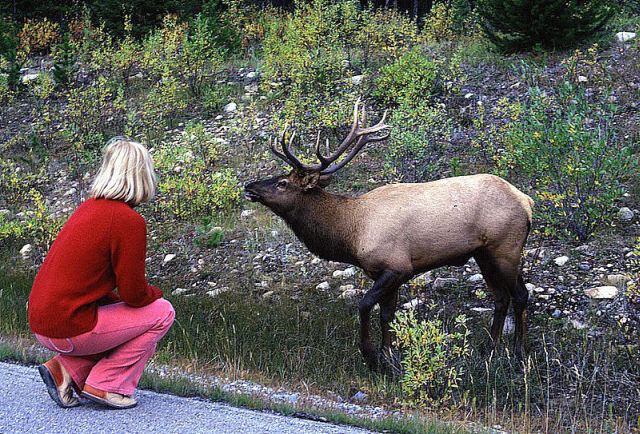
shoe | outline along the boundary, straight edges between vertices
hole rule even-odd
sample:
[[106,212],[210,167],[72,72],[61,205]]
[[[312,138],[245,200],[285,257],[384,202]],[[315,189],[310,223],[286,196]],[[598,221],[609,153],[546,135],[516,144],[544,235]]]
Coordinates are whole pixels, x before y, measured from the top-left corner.
[[70,408],[80,405],[79,400],[73,396],[73,391],[75,385],[69,374],[59,362],[54,358],[39,366],[38,370],[47,388],[48,393],[57,405],[63,408]]
[[136,400],[129,396],[117,393],[100,390],[93,387],[86,383],[80,395],[92,401],[109,407],[115,409],[126,409],[135,407],[137,404]]

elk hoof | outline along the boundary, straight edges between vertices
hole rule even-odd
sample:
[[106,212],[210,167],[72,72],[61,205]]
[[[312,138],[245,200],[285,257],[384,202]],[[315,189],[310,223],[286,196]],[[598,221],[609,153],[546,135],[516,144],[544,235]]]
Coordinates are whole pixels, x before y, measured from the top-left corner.
[[372,371],[376,371],[378,366],[378,356],[376,351],[373,346],[369,345],[363,345],[361,348],[361,352],[364,358],[367,365],[368,369]]

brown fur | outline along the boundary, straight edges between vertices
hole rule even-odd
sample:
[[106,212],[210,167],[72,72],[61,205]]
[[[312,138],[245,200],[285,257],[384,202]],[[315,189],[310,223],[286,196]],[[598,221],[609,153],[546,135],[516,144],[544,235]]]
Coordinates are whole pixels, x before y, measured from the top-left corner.
[[327,193],[317,186],[318,179],[311,180],[292,171],[289,175],[256,182],[246,186],[248,198],[261,202],[282,217],[311,251],[324,259],[351,263],[360,267],[376,282],[360,303],[361,329],[361,349],[371,367],[375,366],[376,362],[370,336],[370,311],[375,304],[380,304],[383,335],[383,349],[388,349],[391,342],[389,324],[395,312],[398,287],[415,275],[445,265],[462,265],[471,257],[475,258],[495,299],[496,305],[491,334],[495,344],[498,340],[510,301],[514,301],[516,325],[515,351],[521,357],[526,331],[526,311],[527,295],[520,273],[520,259],[531,223],[533,201],[502,178],[487,174],[450,178],[419,184],[393,184],[380,187],[358,197],[352,198]]

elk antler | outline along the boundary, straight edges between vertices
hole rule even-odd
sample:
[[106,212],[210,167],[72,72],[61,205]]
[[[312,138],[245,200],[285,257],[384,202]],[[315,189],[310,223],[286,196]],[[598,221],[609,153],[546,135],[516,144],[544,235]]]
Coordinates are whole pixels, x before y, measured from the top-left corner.
[[[338,147],[335,152],[325,157],[320,153],[320,137],[319,133],[316,143],[316,154],[320,163],[316,164],[305,164],[296,158],[291,147],[295,134],[293,131],[288,141],[286,139],[287,131],[286,127],[281,137],[280,144],[282,152],[276,149],[274,143],[270,142],[272,152],[281,159],[298,171],[303,172],[320,172],[320,175],[328,175],[334,173],[339,170],[355,157],[360,150],[368,143],[377,142],[384,140],[389,136],[389,132],[379,136],[372,137],[371,135],[383,130],[390,128],[390,126],[384,123],[387,114],[386,110],[381,120],[375,126],[360,128],[359,109],[360,100],[358,99],[354,106],[354,119],[353,124],[349,133]],[[365,107],[362,106],[361,114],[362,124],[366,126],[366,116]],[[352,144],[353,146],[347,155],[340,162],[336,163],[336,161]]]

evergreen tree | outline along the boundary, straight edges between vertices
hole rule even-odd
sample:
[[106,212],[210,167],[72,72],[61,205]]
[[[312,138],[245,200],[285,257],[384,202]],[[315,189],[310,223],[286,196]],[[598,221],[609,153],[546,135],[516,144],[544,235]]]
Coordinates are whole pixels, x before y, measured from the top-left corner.
[[500,49],[507,52],[528,50],[535,47],[550,48],[561,48],[570,46],[582,40],[595,36],[605,25],[612,15],[614,10],[609,1],[603,0],[480,0],[478,10],[483,18],[483,28],[489,39]]
[[54,60],[53,75],[55,82],[58,86],[65,87],[69,84],[70,80],[76,69],[75,64],[76,60],[73,48],[70,43],[70,38],[68,33],[64,33],[62,42],[55,47],[54,54]]

